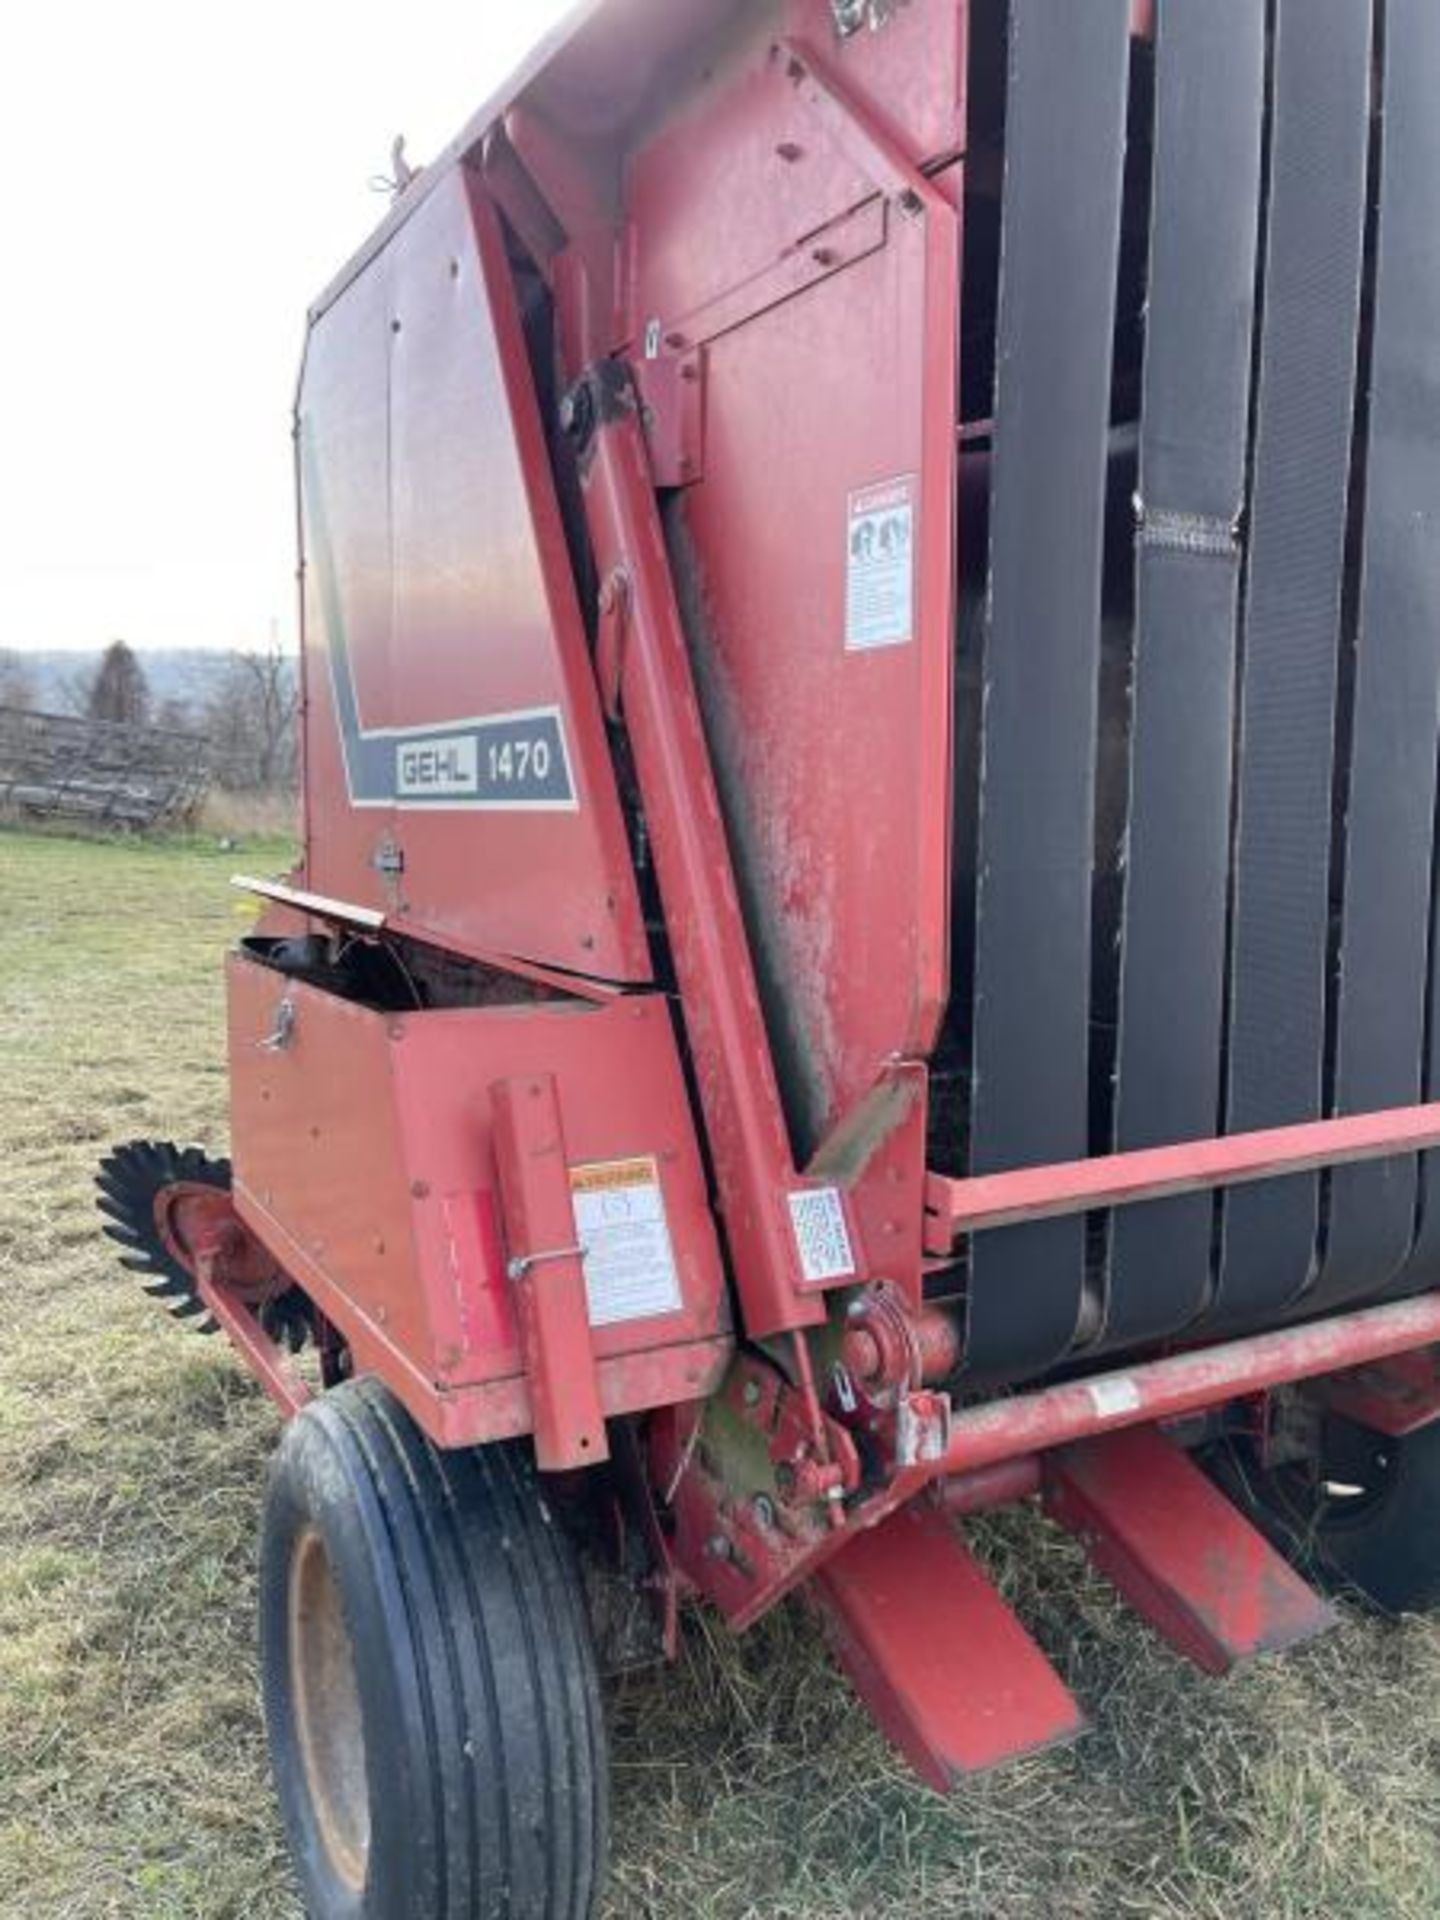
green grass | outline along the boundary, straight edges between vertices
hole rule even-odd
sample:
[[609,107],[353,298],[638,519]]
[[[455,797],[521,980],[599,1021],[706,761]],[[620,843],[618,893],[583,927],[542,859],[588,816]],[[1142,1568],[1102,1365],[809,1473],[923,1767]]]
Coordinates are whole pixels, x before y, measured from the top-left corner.
[[[264,1762],[255,1680],[253,1540],[276,1416],[224,1348],[172,1325],[119,1271],[96,1227],[89,1176],[106,1142],[146,1133],[224,1143],[220,952],[245,924],[228,872],[281,867],[284,843],[264,840],[223,855],[204,839],[158,847],[0,833],[0,1916],[291,1920],[297,1913]],[[1391,1628],[1354,1615],[1322,1642],[1215,1682],[1193,1673],[1116,1604],[1069,1543],[1031,1513],[1015,1512],[973,1529],[987,1562],[1093,1714],[1094,1731],[1072,1747],[1010,1768],[945,1801],[916,1787],[835,1676],[800,1610],[788,1608],[737,1643],[710,1617],[691,1616],[679,1670],[630,1678],[610,1690],[616,1786],[611,1915],[834,1920],[844,1916],[976,1915],[991,1920],[1112,1920],[1112,1916],[1375,1920],[1440,1915],[1440,1630],[1418,1621]]]

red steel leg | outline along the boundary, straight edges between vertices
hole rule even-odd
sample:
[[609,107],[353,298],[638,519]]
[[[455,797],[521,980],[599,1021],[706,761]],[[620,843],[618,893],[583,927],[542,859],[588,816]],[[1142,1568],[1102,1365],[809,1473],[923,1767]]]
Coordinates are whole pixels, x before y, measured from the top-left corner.
[[815,1579],[809,1591],[825,1620],[835,1653],[882,1728],[927,1783],[945,1792],[960,1778],[1072,1736],[1085,1726],[1079,1705],[975,1561],[952,1525],[933,1508],[905,1507],[874,1530],[856,1534]]
[[211,1276],[211,1256],[202,1252],[196,1263],[196,1287],[200,1298],[287,1420],[299,1413],[314,1396],[284,1350],[265,1332],[251,1307]]
[[1224,1673],[1240,1658],[1307,1640],[1335,1623],[1333,1612],[1191,1460],[1153,1427],[1136,1427],[1058,1450],[1045,1457],[1043,1491],[1046,1509],[1082,1542],[1094,1563],[1160,1634],[1207,1672]]
[[497,1081],[492,1088],[494,1140],[518,1325],[530,1386],[536,1459],[542,1469],[558,1472],[606,1460],[608,1448],[588,1312],[582,1257],[577,1241],[569,1174],[554,1076],[542,1075]]

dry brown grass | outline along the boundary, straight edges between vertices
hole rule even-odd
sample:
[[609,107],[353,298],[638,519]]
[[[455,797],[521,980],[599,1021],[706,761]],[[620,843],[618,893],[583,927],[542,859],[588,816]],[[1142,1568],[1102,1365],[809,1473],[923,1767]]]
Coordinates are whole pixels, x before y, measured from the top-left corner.
[[[232,857],[209,850],[0,835],[0,1089],[0,1912],[10,1920],[294,1919],[255,1701],[252,1542],[275,1417],[223,1348],[175,1328],[120,1275],[95,1227],[89,1173],[104,1142],[142,1132],[224,1139],[218,952],[242,924],[224,880]],[[1391,1920],[1440,1914],[1440,1629],[1351,1618],[1328,1640],[1215,1683],[1192,1673],[1114,1602],[1067,1542],[1027,1512],[975,1529],[988,1561],[1092,1712],[1096,1729],[1070,1749],[1028,1761],[944,1801],[917,1788],[868,1725],[797,1611],[786,1610],[737,1644],[709,1619],[692,1617],[679,1672],[631,1678],[612,1689],[617,1835],[612,1915],[841,1920],[841,1916],[975,1915],[993,1919]],[[247,847],[246,865],[277,868],[283,847]]]
[[294,835],[298,832],[299,801],[297,795],[271,792],[243,793],[213,787],[206,795],[195,824],[201,833],[237,841],[244,845],[256,841],[264,842]]

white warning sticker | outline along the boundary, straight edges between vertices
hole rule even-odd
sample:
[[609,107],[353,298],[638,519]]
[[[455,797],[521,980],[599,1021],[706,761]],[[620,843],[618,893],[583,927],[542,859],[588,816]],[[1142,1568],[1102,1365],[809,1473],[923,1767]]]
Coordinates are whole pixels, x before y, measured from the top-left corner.
[[583,1263],[590,1323],[600,1327],[680,1310],[683,1303],[656,1160],[649,1157],[571,1167],[570,1176],[577,1240],[584,1251]]
[[1116,1418],[1136,1410],[1141,1404],[1141,1394],[1132,1379],[1124,1374],[1097,1379],[1089,1384],[1089,1395],[1097,1416],[1107,1419]]
[[847,530],[846,611],[845,647],[852,652],[905,644],[914,637],[914,481],[910,476],[880,482],[850,495]]
[[817,1283],[851,1276],[855,1271],[853,1255],[840,1194],[834,1186],[793,1191],[787,1196],[804,1281]]

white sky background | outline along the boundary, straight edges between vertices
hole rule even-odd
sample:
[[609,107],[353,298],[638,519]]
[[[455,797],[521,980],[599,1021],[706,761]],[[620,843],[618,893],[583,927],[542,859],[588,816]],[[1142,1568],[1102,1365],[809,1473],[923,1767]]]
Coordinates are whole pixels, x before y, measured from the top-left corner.
[[249,0],[243,6],[155,0],[42,4],[7,9],[0,88],[0,646],[90,648],[120,636],[141,647],[260,647],[295,634],[289,414],[307,304],[387,209],[366,182],[389,171],[390,139],[403,131],[412,163],[434,154],[561,13],[567,0],[409,0],[389,7],[370,0]]

